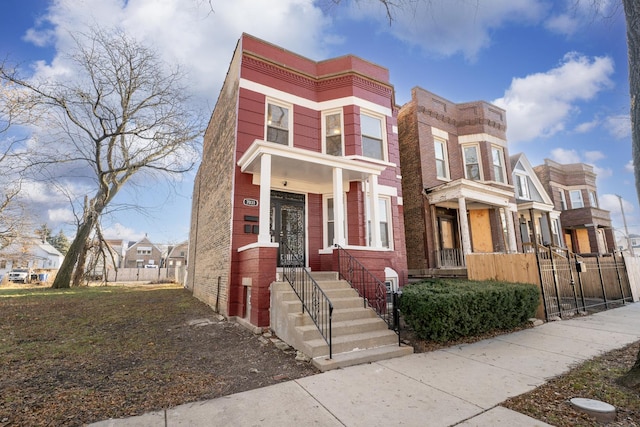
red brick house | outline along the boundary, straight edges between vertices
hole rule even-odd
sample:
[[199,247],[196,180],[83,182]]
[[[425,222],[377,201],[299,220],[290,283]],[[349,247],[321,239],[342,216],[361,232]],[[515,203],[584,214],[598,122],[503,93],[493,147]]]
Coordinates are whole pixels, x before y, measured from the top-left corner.
[[412,275],[442,274],[444,269],[464,269],[466,255],[472,253],[503,252],[518,252],[518,238],[515,228],[516,207],[506,136],[506,117],[503,109],[483,101],[456,104],[417,86],[412,91],[412,99],[400,109],[398,119],[403,188],[408,267]]
[[192,209],[187,287],[199,298],[225,316],[242,318],[257,327],[269,326],[270,286],[276,279],[283,260],[282,243],[286,242],[311,271],[336,271],[335,243],[345,247],[379,278],[403,285],[406,279],[406,264],[402,193],[394,91],[387,69],[351,55],[316,62],[243,33],[237,45],[224,83],[204,137],[203,156],[195,181]]
[[545,158],[544,163],[533,168],[546,190],[553,200],[556,209],[561,212],[560,217],[565,243],[570,250],[578,254],[593,253],[601,254],[611,252],[616,248],[609,211],[599,208],[596,183],[596,176],[592,166],[582,163],[562,164]]

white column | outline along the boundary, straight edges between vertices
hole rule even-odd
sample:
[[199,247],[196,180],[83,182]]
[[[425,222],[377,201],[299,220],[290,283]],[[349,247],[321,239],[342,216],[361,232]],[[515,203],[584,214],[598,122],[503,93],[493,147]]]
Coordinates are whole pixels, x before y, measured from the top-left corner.
[[369,208],[371,228],[371,246],[377,248],[381,247],[382,243],[380,237],[380,219],[378,197],[379,199],[378,184],[378,179],[377,175],[369,175],[369,189],[370,203]]
[[510,208],[504,208],[505,218],[507,223],[506,225],[507,229],[508,247],[508,253],[517,253],[517,245],[515,232],[514,228],[513,213]]
[[259,214],[259,228],[258,243],[262,244],[271,242],[270,229],[270,200],[271,166],[271,154],[262,154],[261,158],[260,187]]
[[345,233],[344,202],[343,176],[341,168],[333,168],[333,207],[334,229],[334,242],[328,242],[331,243],[336,243],[342,246],[346,245]]
[[463,196],[458,199],[458,212],[460,227],[463,254],[468,254],[472,253],[470,234],[468,221],[467,216],[466,200]]

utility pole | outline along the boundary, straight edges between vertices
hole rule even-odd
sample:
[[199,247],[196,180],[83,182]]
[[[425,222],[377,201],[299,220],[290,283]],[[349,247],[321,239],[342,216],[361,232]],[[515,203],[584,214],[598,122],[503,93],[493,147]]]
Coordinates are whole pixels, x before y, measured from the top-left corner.
[[633,258],[635,256],[633,247],[631,244],[631,238],[630,240],[627,224],[625,215],[623,207],[622,197],[620,195],[616,195],[619,199],[620,206],[625,230],[625,234],[627,241],[628,249],[630,253]]

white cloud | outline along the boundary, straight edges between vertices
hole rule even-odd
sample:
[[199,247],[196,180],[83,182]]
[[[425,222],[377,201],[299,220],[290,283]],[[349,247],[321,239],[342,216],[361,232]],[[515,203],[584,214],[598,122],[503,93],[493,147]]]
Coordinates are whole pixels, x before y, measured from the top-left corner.
[[447,56],[462,53],[466,58],[473,60],[481,50],[491,45],[491,33],[510,23],[521,25],[535,24],[542,20],[547,9],[546,2],[539,0],[485,0],[481,2],[471,2],[464,0],[433,0],[402,3],[400,7],[392,9],[394,22],[390,27],[386,11],[381,2],[350,2],[350,18],[355,19],[371,19],[379,21],[381,30],[390,32],[397,39],[420,47],[425,51]]
[[[603,194],[599,196],[599,204],[600,208],[610,211],[610,213],[616,215],[621,214],[620,204],[620,200],[617,195],[613,194]],[[622,198],[622,202],[625,215],[630,214],[634,212],[634,205],[628,201]]]
[[564,0],[564,5],[558,4],[560,12],[553,11],[553,12],[544,24],[545,28],[551,32],[567,36],[574,35],[582,27],[593,24],[599,20],[610,20],[620,9],[619,3],[614,0],[603,0],[599,1],[587,0]]
[[606,157],[603,152],[597,151],[587,151],[583,154],[586,161],[588,163],[593,163],[599,160],[606,158]]
[[610,78],[614,69],[612,60],[607,57],[596,57],[592,58],[573,52],[565,55],[559,66],[546,72],[537,73],[521,78],[514,78],[504,96],[492,102],[508,111],[508,138],[510,142],[529,141],[536,138],[548,137],[564,129],[568,119],[579,111],[578,102],[592,99],[602,90],[612,85]]
[[48,221],[52,223],[72,223],[75,219],[73,211],[69,209],[61,208],[56,209],[50,209],[47,211],[48,217]]
[[257,2],[253,0],[237,0],[225,2],[212,2],[196,0],[128,0],[90,0],[79,2],[75,0],[59,0],[52,3],[48,10],[48,15],[34,28],[28,31],[27,37],[30,41],[40,44],[47,42],[55,45],[58,55],[50,64],[36,64],[36,70],[47,75],[59,73],[65,66],[64,53],[69,51],[74,44],[72,35],[89,31],[90,27],[99,25],[106,28],[117,25],[136,38],[153,44],[169,63],[183,65],[190,79],[189,85],[197,95],[202,96],[212,109],[229,65],[233,51],[243,31],[312,58],[322,57],[327,45],[327,40],[336,40],[329,34],[323,34],[329,23],[328,19],[312,0],[279,0],[275,2]]
[[589,122],[585,122],[580,124],[575,127],[574,131],[581,134],[585,134],[590,132],[594,129],[600,124],[599,120],[595,119]]
[[578,19],[576,19],[575,15],[571,15],[566,13],[553,16],[544,24],[545,28],[552,32],[561,34],[566,35],[570,35],[576,32],[580,24]]
[[618,115],[606,117],[604,124],[607,129],[612,136],[617,139],[622,139],[627,138],[631,136],[631,123],[629,115]]
[[563,164],[580,163],[581,161],[581,157],[575,149],[570,149],[556,148],[551,151],[551,159],[559,163]]
[[630,173],[634,173],[634,168],[633,161],[631,160],[629,160],[625,166],[624,165],[626,171]]
[[145,236],[145,232],[139,232],[125,226],[119,223],[116,223],[111,226],[102,230],[103,234],[106,239],[119,239],[131,241],[135,242],[141,240]]

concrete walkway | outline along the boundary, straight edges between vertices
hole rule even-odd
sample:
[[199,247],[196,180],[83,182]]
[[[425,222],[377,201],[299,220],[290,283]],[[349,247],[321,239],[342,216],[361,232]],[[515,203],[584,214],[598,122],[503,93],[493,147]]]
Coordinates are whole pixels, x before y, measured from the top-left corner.
[[392,425],[415,426],[544,426],[548,424],[498,406],[504,400],[531,390],[578,364],[608,351],[623,347],[640,339],[640,303],[632,303],[623,307],[584,317],[548,323],[537,327],[470,344],[332,371],[216,399],[188,404],[136,417],[98,422],[92,426],[294,426],[387,426]]

